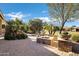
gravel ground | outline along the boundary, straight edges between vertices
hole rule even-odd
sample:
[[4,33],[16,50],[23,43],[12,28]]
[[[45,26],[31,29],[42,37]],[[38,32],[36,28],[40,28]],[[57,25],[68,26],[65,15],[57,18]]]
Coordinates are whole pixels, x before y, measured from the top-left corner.
[[0,56],[58,56],[58,55],[45,48],[44,45],[39,44],[34,41],[32,41],[32,38],[27,38],[29,39],[21,40],[10,40],[12,41],[4,40],[0,40]]

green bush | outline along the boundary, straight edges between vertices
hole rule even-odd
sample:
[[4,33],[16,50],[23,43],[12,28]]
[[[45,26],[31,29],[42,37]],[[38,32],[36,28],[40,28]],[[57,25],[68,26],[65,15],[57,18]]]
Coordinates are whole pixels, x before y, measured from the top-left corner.
[[73,35],[72,36],[72,40],[78,42],[79,42],[79,35],[77,34]]
[[16,33],[19,32],[15,30],[14,31],[13,26],[7,26],[6,28],[5,37],[4,35],[5,40],[13,40],[20,39],[24,39],[28,37],[25,33],[24,35],[20,30],[19,34]]
[[68,32],[64,32],[60,35],[63,37],[66,37],[68,34]]
[[4,37],[5,40],[15,40],[16,38],[15,37],[15,33],[13,31],[11,26],[7,26],[6,29],[6,31]]
[[[22,33],[25,33],[23,32],[24,28],[23,23],[17,19],[15,20],[17,21],[12,21],[14,20],[6,22],[9,24],[6,26],[5,33],[5,37],[4,35],[5,40],[10,40],[23,39],[27,38],[27,35]],[[22,28],[21,29],[21,27],[22,27]],[[18,33],[18,34],[17,35],[17,33]]]
[[7,35],[7,33],[5,36],[5,40],[15,40],[15,37],[12,35]]
[[28,36],[27,35],[22,33],[23,34],[17,34],[16,37],[18,39],[26,39]]
[[64,35],[68,35],[70,33],[66,32],[63,32]]

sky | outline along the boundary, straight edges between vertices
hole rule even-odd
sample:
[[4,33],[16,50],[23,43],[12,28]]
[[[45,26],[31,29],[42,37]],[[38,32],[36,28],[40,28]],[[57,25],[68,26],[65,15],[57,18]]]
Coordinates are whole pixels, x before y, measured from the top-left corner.
[[[16,18],[18,18],[24,22],[27,22],[32,19],[38,18],[43,20],[43,22],[47,21],[45,22],[51,22],[53,21],[49,20],[48,16],[49,17],[48,11],[48,7],[47,4],[43,3],[0,3],[0,9],[2,12],[6,20],[12,20]],[[74,21],[76,22],[68,22],[64,25],[67,26],[75,26],[73,25],[79,26],[79,21]],[[59,24],[54,24],[57,25]]]
[[12,3],[14,4],[10,3],[3,3],[5,4],[0,4],[0,8],[4,15],[5,15],[5,19],[8,20],[10,20],[16,18],[16,17],[24,21],[25,22],[27,22],[31,19],[35,18],[39,18],[43,19],[43,18],[47,19],[48,22],[48,9],[47,4],[43,4],[39,3],[41,4],[38,4],[34,3],[36,4],[30,3]]

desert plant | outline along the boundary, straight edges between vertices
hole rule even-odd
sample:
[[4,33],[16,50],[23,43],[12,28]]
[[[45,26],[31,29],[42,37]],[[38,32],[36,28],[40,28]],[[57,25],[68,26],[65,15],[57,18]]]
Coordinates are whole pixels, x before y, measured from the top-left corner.
[[17,34],[16,37],[18,39],[24,39],[28,37],[27,35],[22,33],[23,34]]
[[[9,21],[7,26],[6,27],[5,32],[6,30],[4,38],[6,39],[4,40],[14,40],[19,39],[23,39],[27,38],[27,35],[23,33],[21,29],[16,26],[19,26],[14,24],[17,24],[13,21]],[[17,34],[18,31],[20,33]],[[21,31],[19,31],[19,30],[20,30]]]
[[63,32],[61,35],[62,38],[66,40],[67,40],[72,36],[67,32]]
[[6,28],[6,31],[4,36],[5,40],[15,40],[15,33],[12,29],[12,26],[8,25]]

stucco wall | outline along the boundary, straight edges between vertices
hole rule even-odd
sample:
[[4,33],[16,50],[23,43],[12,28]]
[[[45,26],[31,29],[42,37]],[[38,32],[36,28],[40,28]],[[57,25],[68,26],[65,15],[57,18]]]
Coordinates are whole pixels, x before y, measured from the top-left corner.
[[0,31],[2,27],[2,20],[0,16]]

